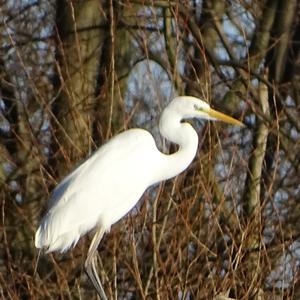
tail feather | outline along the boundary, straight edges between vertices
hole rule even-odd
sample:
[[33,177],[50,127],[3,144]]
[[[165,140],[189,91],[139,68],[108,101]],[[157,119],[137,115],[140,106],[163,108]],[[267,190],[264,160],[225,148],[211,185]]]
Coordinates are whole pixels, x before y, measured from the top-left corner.
[[43,248],[41,238],[41,227],[40,225],[36,232],[35,237],[35,247],[39,249]]
[[68,250],[69,248],[73,248],[77,243],[80,237],[81,236],[77,233],[79,232],[72,231],[56,236],[49,234],[48,226],[43,226],[43,224],[41,224],[36,233],[35,238],[35,244],[36,248],[42,249],[42,248],[46,250],[47,253],[55,251],[64,252]]
[[42,220],[39,227],[36,232],[35,237],[35,246],[40,249],[44,249],[48,252],[58,251],[63,252],[67,251],[70,248],[75,246],[80,238],[82,236],[96,226],[98,220],[97,215],[91,216],[87,219],[81,219],[74,221],[73,217],[68,215],[65,211],[59,210],[51,209]]
[[35,237],[35,247],[41,249],[45,249],[47,253],[55,251],[64,252],[70,248],[74,248],[80,238],[94,227],[94,224],[88,224],[88,227],[84,222],[81,227],[80,224],[76,224],[76,226],[69,226],[67,230],[63,230],[61,224],[61,218],[54,218],[49,214],[45,216],[36,232]]

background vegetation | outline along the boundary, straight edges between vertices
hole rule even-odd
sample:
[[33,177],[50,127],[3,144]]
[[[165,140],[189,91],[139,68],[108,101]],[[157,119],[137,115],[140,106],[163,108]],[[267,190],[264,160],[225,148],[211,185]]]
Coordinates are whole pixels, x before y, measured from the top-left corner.
[[200,146],[196,159],[188,170],[176,178],[148,190],[134,210],[125,218],[113,226],[99,247],[99,272],[110,299],[222,299],[223,295],[237,299],[300,299],[299,255],[300,215],[299,182],[300,162],[300,44],[299,3],[295,0],[235,0],[229,1],[217,0],[169,1],[125,0],[121,1],[77,0],[46,1],[38,0],[9,0],[0,2],[0,198],[1,211],[0,232],[0,299],[95,299],[96,295],[83,270],[83,263],[91,237],[82,238],[76,248],[65,254],[42,255],[37,266],[37,252],[34,246],[34,234],[51,192],[57,183],[79,162],[116,133],[135,126],[146,128],[153,133],[160,148],[165,151],[174,151],[176,147],[162,141],[157,129],[159,114],[174,95],[193,95],[206,100],[214,107],[244,121],[247,128],[235,128],[219,123],[195,124],[199,131]]

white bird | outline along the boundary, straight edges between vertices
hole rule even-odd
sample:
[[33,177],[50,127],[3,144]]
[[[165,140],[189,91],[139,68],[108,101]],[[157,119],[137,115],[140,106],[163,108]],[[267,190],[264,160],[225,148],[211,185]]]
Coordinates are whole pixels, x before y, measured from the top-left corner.
[[96,270],[96,250],[104,233],[109,231],[111,226],[129,212],[136,204],[148,187],[159,182],[172,178],[186,169],[195,157],[198,145],[198,135],[191,125],[183,120],[194,118],[210,120],[222,120],[231,124],[243,126],[240,121],[214,110],[206,102],[194,97],[185,96],[174,98],[164,110],[160,119],[159,128],[163,137],[170,141],[179,145],[179,149],[176,153],[169,155],[163,153],[158,150],[153,136],[147,131],[142,129],[131,129],[121,133],[112,138],[72,172],[56,187],[49,201],[48,211],[42,220],[35,236],[35,247],[44,248],[47,252],[58,251],[63,252],[76,245],[81,236],[95,228],[95,233],[90,246],[85,263],[86,272],[100,297],[104,300],[107,298]]

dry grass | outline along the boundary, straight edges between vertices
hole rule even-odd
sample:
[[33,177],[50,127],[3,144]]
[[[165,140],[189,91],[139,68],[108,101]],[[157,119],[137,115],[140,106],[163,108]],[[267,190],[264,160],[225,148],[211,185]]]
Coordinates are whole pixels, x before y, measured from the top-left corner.
[[[38,253],[34,246],[34,234],[51,192],[60,179],[99,145],[110,137],[126,128],[141,126],[151,130],[161,145],[156,129],[160,112],[172,95],[187,93],[210,99],[225,99],[212,103],[231,114],[242,115],[249,128],[238,129],[218,124],[196,125],[199,130],[199,150],[193,163],[183,174],[148,190],[132,212],[112,227],[99,246],[98,269],[109,299],[222,299],[223,295],[236,299],[299,299],[299,153],[299,122],[293,116],[299,107],[295,98],[291,79],[283,87],[273,84],[272,73],[267,79],[272,116],[268,118],[260,111],[255,83],[250,80],[259,72],[247,55],[247,66],[237,66],[238,57],[229,67],[213,61],[206,47],[218,41],[225,52],[224,32],[218,33],[202,25],[213,21],[205,14],[201,24],[196,22],[196,12],[186,4],[177,2],[166,12],[156,6],[136,5],[136,1],[124,1],[125,12],[121,6],[111,7],[106,16],[111,22],[113,9],[118,17],[123,16],[122,22],[101,27],[101,34],[106,37],[104,47],[86,56],[79,54],[87,36],[81,36],[80,29],[76,34],[75,42],[61,34],[59,27],[52,31],[56,41],[50,36],[43,45],[46,56],[42,59],[36,41],[31,38],[37,29],[31,19],[37,12],[29,13],[31,17],[22,23],[9,9],[5,11],[13,20],[17,34],[3,34],[12,54],[1,67],[0,74],[3,102],[1,125],[8,124],[9,130],[0,130],[0,190],[1,208],[0,239],[0,298],[12,300],[25,299],[96,299],[96,294],[82,267],[92,236],[83,237],[74,249],[64,254],[41,254],[37,265]],[[244,200],[249,158],[256,148],[254,118],[263,120],[270,130],[260,182],[261,190],[260,200],[253,214],[246,214]],[[258,24],[263,21],[257,11],[267,9],[254,0],[255,10],[242,1],[236,1],[236,5],[248,10]],[[236,51],[248,52],[247,45],[251,42],[244,24],[240,24],[239,36],[245,40],[245,46],[232,43]],[[66,39],[78,60],[71,66],[66,48]],[[238,89],[242,97],[231,102],[226,91]],[[97,74],[88,74],[90,59],[96,59]],[[294,103],[293,110],[282,109],[287,97]],[[269,48],[264,50],[265,57],[277,44],[270,43]],[[21,33],[26,22],[27,40]],[[166,1],[157,1],[156,5],[165,7]],[[47,22],[55,22],[49,11]],[[233,19],[234,10],[224,16]],[[178,71],[175,67],[182,64],[185,70]],[[172,23],[161,25],[172,17]],[[12,25],[4,22],[3,26],[7,29]],[[195,19],[188,17],[193,11]],[[242,20],[237,17],[232,22]]]

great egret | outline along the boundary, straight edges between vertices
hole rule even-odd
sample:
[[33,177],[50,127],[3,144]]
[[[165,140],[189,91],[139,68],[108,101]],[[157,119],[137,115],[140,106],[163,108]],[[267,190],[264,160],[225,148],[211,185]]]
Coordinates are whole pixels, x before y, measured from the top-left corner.
[[206,102],[194,97],[184,96],[175,98],[164,110],[160,119],[159,128],[162,136],[170,141],[179,145],[179,149],[176,153],[169,155],[160,152],[157,148],[154,139],[150,133],[142,129],[131,129],[117,135],[101,147],[88,159],[81,164],[62,181],[55,189],[49,201],[48,211],[42,220],[35,236],[35,247],[40,248],[45,248],[47,252],[58,251],[63,252],[76,245],[80,237],[95,228],[95,233],[90,246],[85,263],[86,272],[99,295],[103,300],[107,299],[95,267],[97,248],[104,233],[110,230],[111,226],[129,212],[136,204],[146,189],[152,185],[161,181],[169,179],[177,175],[187,168],[194,158],[198,147],[198,135],[191,125],[183,120],[193,118],[212,120],[222,120],[231,124],[243,126],[240,121],[214,110]]

